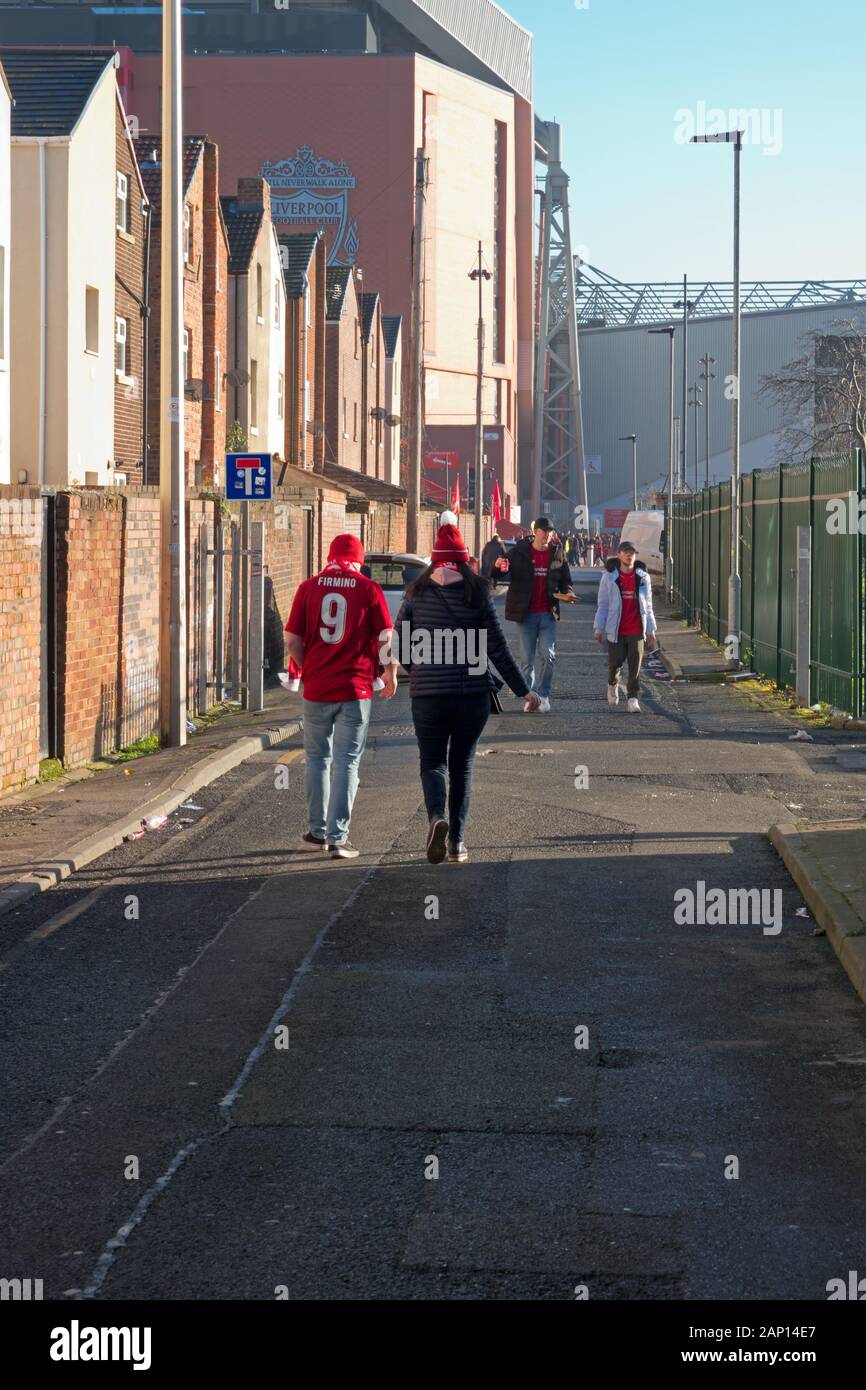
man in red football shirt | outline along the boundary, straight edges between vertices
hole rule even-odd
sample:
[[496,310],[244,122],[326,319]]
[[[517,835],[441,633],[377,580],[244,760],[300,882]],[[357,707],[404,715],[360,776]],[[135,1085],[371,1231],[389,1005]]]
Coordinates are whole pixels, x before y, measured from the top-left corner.
[[345,534],[334,539],[324,571],[299,585],[286,627],[288,655],[302,671],[304,710],[305,786],[309,827],[301,842],[304,850],[327,852],[332,859],[356,859],[359,853],[349,842],[351,814],[359,782],[359,766],[366,745],[374,691],[380,687],[383,699],[395,695],[398,665],[395,659],[382,667],[379,653],[390,648],[392,621],[382,588],[360,572],[366,555],[359,538]]

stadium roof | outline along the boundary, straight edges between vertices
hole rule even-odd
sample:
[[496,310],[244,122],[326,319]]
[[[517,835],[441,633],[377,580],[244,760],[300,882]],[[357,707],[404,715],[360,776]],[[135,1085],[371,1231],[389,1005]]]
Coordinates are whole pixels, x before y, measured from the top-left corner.
[[[577,258],[576,263],[576,286],[578,321],[583,328],[620,327],[676,322],[682,319],[683,283],[676,282],[624,283]],[[817,307],[835,307],[841,309],[848,305],[866,303],[866,278],[841,281],[820,280],[744,282],[741,286],[741,310],[744,314]],[[733,313],[733,282],[696,282],[689,282],[690,320],[728,316]]]

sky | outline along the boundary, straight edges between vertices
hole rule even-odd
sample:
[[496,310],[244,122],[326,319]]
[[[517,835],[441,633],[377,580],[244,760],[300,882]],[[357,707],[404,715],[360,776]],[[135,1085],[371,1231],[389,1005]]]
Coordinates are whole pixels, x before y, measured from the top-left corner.
[[596,0],[499,0],[503,8],[534,34],[535,104],[539,117],[560,122],[563,130],[563,163],[571,178],[572,236],[581,257],[623,281],[732,279],[733,148],[685,143],[706,111],[704,130],[711,131],[716,112],[755,111],[754,142],[745,145],[742,163],[742,273],[745,281],[866,278],[866,87],[863,61],[866,15],[862,0]]

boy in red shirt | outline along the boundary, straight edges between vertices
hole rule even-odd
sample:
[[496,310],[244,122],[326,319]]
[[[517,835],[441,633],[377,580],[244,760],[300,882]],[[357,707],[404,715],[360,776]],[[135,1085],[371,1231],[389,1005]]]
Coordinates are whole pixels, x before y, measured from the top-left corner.
[[302,670],[304,709],[305,786],[309,827],[301,842],[303,850],[328,853],[332,859],[356,859],[360,853],[349,842],[351,814],[359,783],[359,766],[366,745],[374,691],[383,684],[382,698],[391,698],[396,693],[397,661],[388,661],[380,681],[380,653],[390,646],[392,622],[383,590],[360,572],[366,555],[356,536],[344,535],[334,539],[324,571],[299,585],[286,627],[288,656]]
[[645,646],[652,651],[657,644],[651,580],[644,564],[637,560],[637,552],[631,542],[621,542],[617,558],[607,560],[599,589],[598,607],[595,622],[595,636],[598,643],[608,642],[608,703],[612,706],[619,705],[619,681],[622,668],[628,663],[628,712],[634,714],[640,714],[640,676]]

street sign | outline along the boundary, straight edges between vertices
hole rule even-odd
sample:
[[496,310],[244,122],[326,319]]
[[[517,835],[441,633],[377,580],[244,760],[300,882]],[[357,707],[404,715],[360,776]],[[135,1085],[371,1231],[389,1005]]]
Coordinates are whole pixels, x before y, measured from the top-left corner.
[[273,495],[272,486],[272,457],[268,454],[233,453],[226,455],[226,496],[228,501],[246,501],[271,500]]

